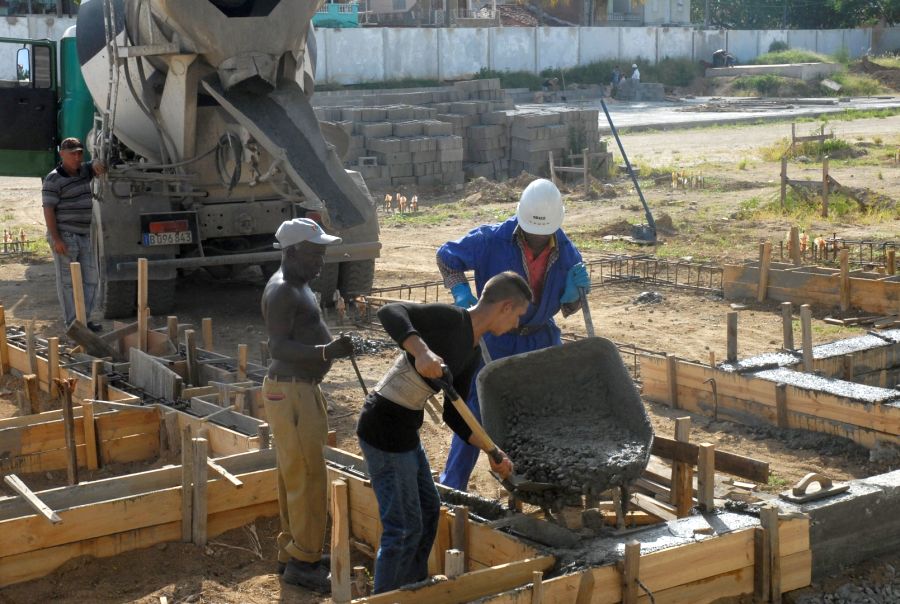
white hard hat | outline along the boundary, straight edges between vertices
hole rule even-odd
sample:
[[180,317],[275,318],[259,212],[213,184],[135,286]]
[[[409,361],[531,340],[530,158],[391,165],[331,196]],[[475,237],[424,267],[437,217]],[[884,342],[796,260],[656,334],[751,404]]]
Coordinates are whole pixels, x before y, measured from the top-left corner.
[[544,179],[537,179],[528,185],[522,194],[517,207],[517,217],[519,225],[526,233],[538,235],[550,235],[556,232],[561,226],[564,218],[565,212],[560,191],[551,181]]
[[638,67],[637,64],[633,64],[632,67],[633,68],[637,69],[636,68]]

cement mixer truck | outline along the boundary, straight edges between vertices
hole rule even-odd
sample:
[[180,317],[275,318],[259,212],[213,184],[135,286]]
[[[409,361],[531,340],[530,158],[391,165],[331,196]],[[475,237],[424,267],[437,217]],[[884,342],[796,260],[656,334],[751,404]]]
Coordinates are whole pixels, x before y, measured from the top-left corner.
[[[0,110],[15,119],[15,127],[0,136],[0,175],[45,175],[54,166],[56,142],[69,135],[84,139],[92,156],[107,162],[109,175],[95,180],[93,234],[101,269],[103,307],[107,318],[131,316],[135,313],[137,259],[148,258],[150,309],[156,314],[168,312],[175,306],[175,283],[180,270],[203,268],[217,278],[227,278],[241,268],[258,264],[266,277],[278,268],[281,253],[272,249],[275,229],[287,218],[309,216],[343,239],[342,245],[329,247],[326,267],[314,285],[328,304],[338,290],[344,297],[369,292],[380,247],[374,203],[359,173],[345,170],[341,157],[348,140],[341,129],[317,121],[310,102],[315,80],[316,41],[310,23],[317,4],[312,0],[86,0],[80,5],[76,26],[68,31],[59,45],[61,78],[56,78],[56,45],[49,41],[1,40],[30,51],[30,57],[16,53],[16,81],[0,82]],[[54,96],[60,96],[57,115]]]

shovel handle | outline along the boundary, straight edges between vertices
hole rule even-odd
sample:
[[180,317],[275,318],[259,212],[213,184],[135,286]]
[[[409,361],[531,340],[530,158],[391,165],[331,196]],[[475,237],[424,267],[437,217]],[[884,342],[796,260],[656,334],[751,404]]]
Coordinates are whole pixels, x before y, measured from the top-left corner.
[[578,288],[582,311],[587,332],[589,337],[595,337],[595,332],[587,297],[586,288]]
[[484,451],[490,456],[495,463],[502,463],[503,457],[498,448],[468,407],[452,385],[448,380],[440,380],[440,385],[447,397],[456,409],[471,431],[483,442]]

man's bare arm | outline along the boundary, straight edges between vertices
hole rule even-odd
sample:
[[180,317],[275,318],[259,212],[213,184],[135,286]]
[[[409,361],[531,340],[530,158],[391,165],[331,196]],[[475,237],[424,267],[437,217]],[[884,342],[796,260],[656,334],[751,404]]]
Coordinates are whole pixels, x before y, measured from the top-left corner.
[[59,233],[57,224],[55,207],[43,207],[43,213],[48,232],[50,236],[54,250],[58,254],[63,255],[67,255],[67,248]]
[[295,339],[293,334],[295,318],[299,315],[308,317],[311,322],[314,318],[316,311],[302,296],[297,296],[288,285],[284,284],[267,293],[266,318],[269,351],[274,359],[287,362],[298,363],[305,363],[323,360],[323,345],[313,345],[300,342]]

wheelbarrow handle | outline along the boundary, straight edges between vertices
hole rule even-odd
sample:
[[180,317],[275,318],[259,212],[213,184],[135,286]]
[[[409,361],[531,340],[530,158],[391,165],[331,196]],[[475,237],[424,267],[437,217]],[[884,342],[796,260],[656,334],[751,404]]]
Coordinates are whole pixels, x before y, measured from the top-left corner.
[[587,297],[587,292],[585,288],[579,286],[578,290],[586,329],[589,337],[595,337],[595,332]]

